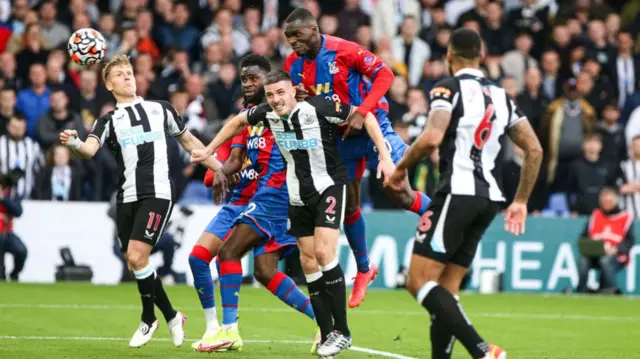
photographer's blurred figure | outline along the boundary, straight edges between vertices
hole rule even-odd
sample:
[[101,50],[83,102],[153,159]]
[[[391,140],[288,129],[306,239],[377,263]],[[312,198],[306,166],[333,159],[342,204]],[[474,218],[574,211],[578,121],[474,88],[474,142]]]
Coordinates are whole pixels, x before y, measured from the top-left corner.
[[21,240],[13,231],[13,219],[21,216],[22,212],[21,198],[15,192],[15,185],[25,173],[19,169],[15,169],[6,174],[0,175],[0,281],[6,281],[6,272],[4,263],[5,253],[13,255],[14,265],[12,270],[9,275],[10,281],[18,281],[18,277],[24,266],[27,256],[27,250],[24,244]]
[[634,243],[633,226],[633,216],[630,212],[621,210],[618,206],[618,200],[616,188],[606,187],[601,190],[599,197],[599,208],[594,210],[579,241],[579,247],[581,255],[579,262],[579,281],[577,292],[587,292],[587,283],[589,270],[593,268],[600,268],[600,293],[620,293],[616,280],[616,273],[629,262],[629,252]]

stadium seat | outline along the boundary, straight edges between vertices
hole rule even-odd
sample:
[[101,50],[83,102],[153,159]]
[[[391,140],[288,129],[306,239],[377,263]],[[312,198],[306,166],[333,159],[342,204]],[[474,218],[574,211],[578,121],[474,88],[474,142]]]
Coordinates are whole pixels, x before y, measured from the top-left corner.
[[212,204],[212,194],[211,189],[206,187],[201,181],[190,181],[187,185],[178,203],[181,205],[185,206],[197,204]]
[[570,212],[567,194],[566,193],[558,192],[559,193],[554,193],[549,196],[547,207],[542,211],[541,215],[546,217],[561,216],[569,216]]

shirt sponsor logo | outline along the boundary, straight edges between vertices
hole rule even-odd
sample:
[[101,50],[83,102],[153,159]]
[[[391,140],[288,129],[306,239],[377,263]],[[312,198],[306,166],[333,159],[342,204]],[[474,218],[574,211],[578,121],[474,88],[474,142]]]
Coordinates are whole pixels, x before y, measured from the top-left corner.
[[288,151],[297,150],[305,150],[317,148],[319,145],[318,139],[304,139],[300,140],[296,139],[295,133],[287,132],[276,132],[276,140],[281,147]]
[[141,125],[140,125],[129,128],[123,129],[118,131],[118,135],[120,138],[120,144],[123,149],[133,146],[135,147],[142,144],[156,142],[164,139],[164,133],[161,131],[153,131],[145,132]]

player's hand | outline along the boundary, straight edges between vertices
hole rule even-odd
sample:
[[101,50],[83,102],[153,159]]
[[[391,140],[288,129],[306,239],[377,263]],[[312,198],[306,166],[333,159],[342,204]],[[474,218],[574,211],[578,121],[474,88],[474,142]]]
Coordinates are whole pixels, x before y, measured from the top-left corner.
[[191,155],[191,163],[198,163],[204,161],[210,156],[212,155],[212,151],[207,147],[204,147],[206,148],[192,150]]
[[239,172],[235,172],[231,177],[231,183],[235,185],[236,184],[240,182],[241,178],[241,176]]
[[390,160],[385,160],[387,161],[380,160],[378,165],[377,172],[377,179],[381,179],[383,175],[384,182],[395,173],[396,167],[394,163]]
[[384,183],[385,186],[397,191],[401,190],[403,186],[403,182],[404,182],[408,175],[408,171],[396,168],[390,176],[386,176]]
[[222,173],[222,171],[216,171],[214,178],[213,184],[212,185],[214,202],[219,205],[222,201],[230,189],[230,185],[227,176]]
[[526,203],[517,202],[513,202],[507,209],[505,215],[505,231],[514,235],[518,236],[525,233],[525,224],[528,211]]
[[363,125],[365,120],[365,117],[360,113],[356,111],[354,111],[354,112],[349,118],[347,122],[347,128],[344,133],[343,138],[344,140],[352,131],[356,132],[362,130]]
[[76,130],[65,130],[59,134],[59,138],[62,145],[68,145],[70,140],[71,140],[78,137],[78,134]]
[[299,85],[295,87],[296,93],[295,97],[297,101],[304,101],[308,96],[309,98],[309,93],[304,87],[302,84],[299,84]]

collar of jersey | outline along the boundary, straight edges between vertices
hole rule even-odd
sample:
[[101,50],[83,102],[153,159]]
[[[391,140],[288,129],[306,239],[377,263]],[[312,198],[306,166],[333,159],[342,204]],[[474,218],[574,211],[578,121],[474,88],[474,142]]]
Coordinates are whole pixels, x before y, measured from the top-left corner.
[[[314,60],[319,58],[324,50],[325,50],[326,45],[326,41],[327,41],[324,35],[321,34],[321,37],[322,41],[320,49]],[[309,59],[310,58],[306,56],[302,56],[302,58],[307,59]]]
[[123,108],[127,107],[143,102],[143,98],[140,96],[139,96],[134,99],[134,100],[130,102],[119,103],[115,106],[118,108]]
[[472,68],[463,68],[455,73],[455,76],[466,75],[464,74],[478,77],[484,77],[484,73],[481,70]]

